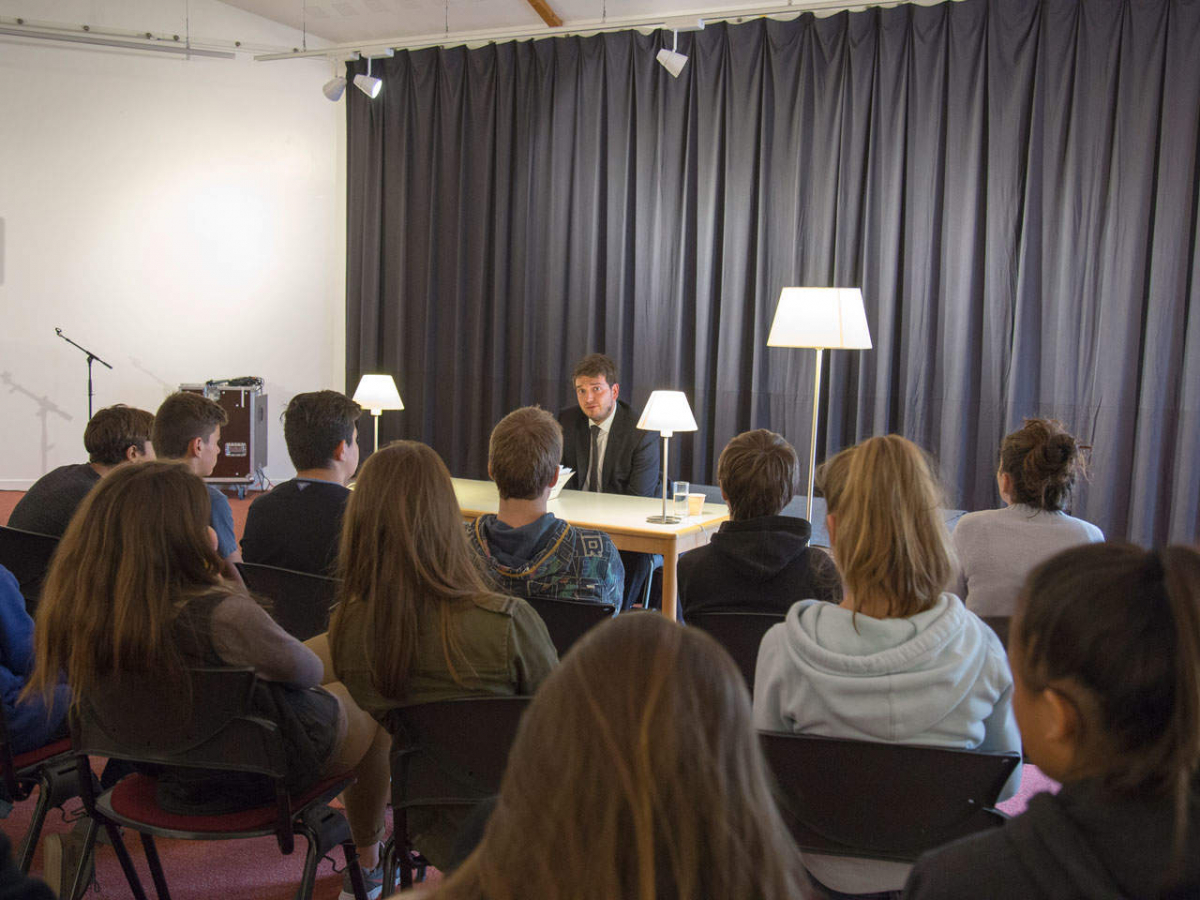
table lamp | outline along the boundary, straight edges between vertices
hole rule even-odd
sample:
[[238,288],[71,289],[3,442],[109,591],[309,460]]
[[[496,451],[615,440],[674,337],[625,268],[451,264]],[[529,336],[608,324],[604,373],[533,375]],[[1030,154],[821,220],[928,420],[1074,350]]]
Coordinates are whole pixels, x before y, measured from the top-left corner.
[[392,376],[381,374],[367,374],[362,376],[352,399],[363,407],[369,409],[374,420],[374,450],[379,449],[379,418],[384,410],[403,410],[404,406]]
[[681,521],[680,517],[667,515],[668,451],[668,441],[675,431],[697,431],[698,427],[685,394],[680,391],[658,390],[652,393],[636,426],[640,430],[659,431],[663,439],[662,477],[663,483],[663,506],[661,515],[648,517],[647,522],[658,524],[675,524]]
[[815,459],[823,349],[868,349],[872,347],[861,290],[853,288],[786,287],[782,291],[767,342],[768,347],[813,348],[817,353],[814,379],[811,434],[806,499],[806,517],[811,523],[812,513]]

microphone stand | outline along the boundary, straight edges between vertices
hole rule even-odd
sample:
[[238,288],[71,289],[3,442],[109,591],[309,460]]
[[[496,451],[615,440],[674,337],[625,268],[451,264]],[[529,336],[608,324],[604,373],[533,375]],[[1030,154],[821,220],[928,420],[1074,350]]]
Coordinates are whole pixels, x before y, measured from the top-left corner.
[[93,398],[94,394],[92,368],[93,361],[97,361],[112,371],[113,366],[108,363],[104,360],[64,335],[61,328],[56,327],[55,331],[57,335],[69,344],[75,347],[86,355],[88,368],[88,420],[92,419],[93,409]]

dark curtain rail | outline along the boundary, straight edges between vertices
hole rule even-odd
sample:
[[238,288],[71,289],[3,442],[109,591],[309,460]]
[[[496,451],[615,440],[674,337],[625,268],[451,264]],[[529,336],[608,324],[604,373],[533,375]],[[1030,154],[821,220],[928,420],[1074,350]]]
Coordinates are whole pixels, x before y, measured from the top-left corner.
[[741,429],[770,426],[801,448],[808,444],[812,351],[769,349],[764,344],[781,286],[862,285],[875,349],[828,353],[820,456],[876,433],[902,432],[934,453],[956,507],[997,506],[994,477],[999,439],[1026,415],[1056,415],[1093,448],[1093,482],[1079,488],[1073,510],[1115,536],[1147,542],[1195,541],[1200,508],[1200,256],[1197,252],[1200,5],[1178,0],[966,0],[943,4],[711,27],[679,38],[690,61],[677,81],[653,61],[665,37],[630,32],[401,54],[373,65],[386,86],[377,101],[348,91],[347,384],[374,369],[395,372],[407,410],[384,416],[383,436],[420,438],[438,449],[456,474],[483,477],[489,428],[508,410],[534,401],[554,410],[573,401],[567,374],[576,358],[604,350],[620,362],[622,395],[639,412],[652,388],[687,391],[702,430],[675,438],[672,469],[696,482],[712,482],[720,448]]

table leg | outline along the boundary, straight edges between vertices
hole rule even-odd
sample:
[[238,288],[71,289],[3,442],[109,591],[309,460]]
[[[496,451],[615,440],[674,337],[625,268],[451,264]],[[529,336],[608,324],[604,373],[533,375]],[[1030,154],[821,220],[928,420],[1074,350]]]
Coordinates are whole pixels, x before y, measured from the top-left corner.
[[676,546],[673,542],[669,548],[663,551],[662,604],[662,614],[671,621],[677,621],[677,598],[676,571],[678,556]]

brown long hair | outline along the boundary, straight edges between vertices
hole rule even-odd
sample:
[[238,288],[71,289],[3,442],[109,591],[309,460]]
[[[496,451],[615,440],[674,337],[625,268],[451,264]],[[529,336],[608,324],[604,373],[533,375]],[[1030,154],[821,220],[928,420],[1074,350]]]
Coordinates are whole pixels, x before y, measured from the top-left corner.
[[885,604],[890,617],[908,617],[933,607],[952,574],[953,554],[943,516],[944,495],[925,452],[898,434],[870,438],[836,455],[819,469],[816,479],[826,501],[828,513],[836,517],[833,555],[845,586],[859,609],[869,598]]
[[1102,767],[1104,783],[1121,794],[1170,796],[1176,804],[1176,850],[1182,851],[1189,798],[1200,767],[1200,552],[1179,545],[1154,553],[1130,544],[1098,543],[1067,549],[1038,566],[1029,574],[1019,598],[1010,637],[1022,680],[1033,691],[1066,681],[1087,700],[1079,705],[1084,750],[1090,764]]
[[750,700],[745,684],[729,656],[709,635],[648,613],[623,616],[600,625],[579,641],[540,688],[524,717],[511,752],[497,802],[480,846],[435,895],[440,900],[514,900],[529,896],[543,900],[694,900],[701,897],[782,900],[805,896],[807,882],[799,856],[771,796],[770,780],[752,723]]
[[115,673],[145,673],[164,680],[181,678],[184,667],[169,632],[179,605],[191,597],[224,590],[219,575],[221,564],[207,532],[210,513],[209,497],[203,482],[183,464],[172,462],[139,462],[117,467],[89,492],[64,533],[45,580],[36,615],[34,635],[35,668],[26,692],[50,694],[64,671],[76,701],[103,678]]
[[451,676],[461,686],[470,664],[461,653],[452,613],[454,606],[493,592],[481,573],[477,557],[468,542],[460,510],[446,466],[434,450],[418,441],[395,441],[371,455],[364,464],[344,513],[338,564],[341,601],[330,619],[330,642],[335,646],[345,610],[364,603],[371,633],[365,651],[375,688],[386,697],[402,698],[407,691],[407,680],[417,652],[419,631],[435,619]]

